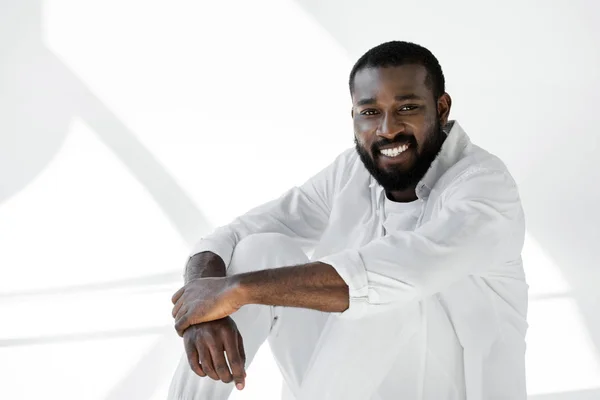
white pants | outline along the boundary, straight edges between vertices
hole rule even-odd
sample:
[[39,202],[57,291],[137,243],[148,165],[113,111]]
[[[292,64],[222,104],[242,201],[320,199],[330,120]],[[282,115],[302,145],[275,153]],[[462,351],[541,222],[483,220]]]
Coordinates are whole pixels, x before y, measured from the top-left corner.
[[[407,344],[415,332],[418,319],[410,321],[397,311],[391,318],[381,314],[354,320],[340,318],[336,315],[307,309],[257,305],[247,305],[232,315],[243,338],[248,367],[263,342],[268,339],[271,350],[289,390],[286,398],[298,400],[384,400],[377,393],[378,386],[385,386],[387,381],[396,381],[399,377],[391,377],[387,375],[397,362],[400,354],[400,343]],[[236,246],[227,274],[231,275],[249,271],[308,263],[308,257],[291,239],[281,234],[253,234],[244,239]],[[207,377],[199,377],[191,369],[184,352],[171,384],[168,400],[227,400],[235,383],[226,384]]]

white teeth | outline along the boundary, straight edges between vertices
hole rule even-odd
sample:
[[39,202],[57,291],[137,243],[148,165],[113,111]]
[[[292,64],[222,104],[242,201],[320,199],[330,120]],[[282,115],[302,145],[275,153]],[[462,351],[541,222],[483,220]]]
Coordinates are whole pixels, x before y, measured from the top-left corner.
[[408,145],[402,145],[395,148],[389,149],[382,149],[381,152],[384,155],[390,157],[394,157],[400,154],[405,151],[408,147]]

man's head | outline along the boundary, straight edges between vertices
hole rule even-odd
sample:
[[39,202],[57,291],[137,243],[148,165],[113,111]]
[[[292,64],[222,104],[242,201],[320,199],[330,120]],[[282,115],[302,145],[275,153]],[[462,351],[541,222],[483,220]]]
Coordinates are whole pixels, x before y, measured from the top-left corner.
[[365,166],[378,182],[387,192],[402,191],[413,188],[424,175],[437,155],[446,136],[442,129],[446,125],[451,105],[451,99],[445,91],[445,80],[439,63],[430,51],[413,43],[395,41],[384,43],[371,49],[358,60],[351,71],[349,82],[353,105],[352,114],[354,125],[356,150]]

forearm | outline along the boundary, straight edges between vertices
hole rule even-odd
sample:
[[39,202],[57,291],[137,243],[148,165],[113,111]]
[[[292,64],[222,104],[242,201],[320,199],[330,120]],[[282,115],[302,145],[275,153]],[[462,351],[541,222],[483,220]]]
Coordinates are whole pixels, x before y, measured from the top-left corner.
[[186,283],[193,279],[211,277],[224,277],[226,274],[226,267],[224,261],[216,254],[209,251],[205,251],[194,255],[194,256],[189,259],[185,269],[185,274],[184,278]]
[[305,308],[313,309],[325,312],[343,312],[348,308],[349,304],[348,286],[332,266],[324,263],[316,262],[302,265],[263,270],[236,275],[229,278],[236,282],[242,294],[245,304],[258,304]]

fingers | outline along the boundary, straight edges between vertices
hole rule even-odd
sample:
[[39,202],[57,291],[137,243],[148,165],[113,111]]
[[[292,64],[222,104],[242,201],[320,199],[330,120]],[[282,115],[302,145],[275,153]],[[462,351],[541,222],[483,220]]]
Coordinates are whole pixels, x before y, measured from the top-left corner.
[[232,375],[226,361],[223,347],[219,348],[209,347],[212,357],[214,368],[220,380],[226,383],[230,383],[233,379]]
[[230,333],[225,335],[224,336],[224,347],[231,370],[236,387],[240,390],[242,390],[245,384],[245,355],[240,354],[240,349],[237,338],[242,336],[238,333],[233,335]]
[[246,360],[246,356],[243,341],[243,339],[241,335],[238,330],[237,336],[238,336],[237,340],[239,351],[239,353],[243,360],[245,367]]
[[175,304],[172,311],[172,316],[174,319],[177,315],[180,309],[184,303],[185,302],[181,301],[181,297]]
[[225,383],[233,382],[240,391],[244,388],[246,375],[245,368],[246,357],[243,345],[243,340],[232,319],[225,319],[210,323],[194,325],[184,332],[184,344],[189,364],[194,373],[201,377],[209,376],[213,380],[219,380]]
[[178,311],[178,312],[175,318],[175,329],[179,335],[179,336],[183,337],[183,332],[192,325],[189,320],[187,312],[187,307],[181,307]]
[[204,373],[214,380],[221,380],[216,372],[214,366],[211,352],[208,347],[200,343],[197,345],[200,362]]
[[184,292],[185,287],[181,287],[172,297],[172,303],[175,304],[177,302]]
[[196,345],[192,340],[184,340],[184,345],[190,367],[196,374],[204,378],[206,375],[201,366],[199,356]]

